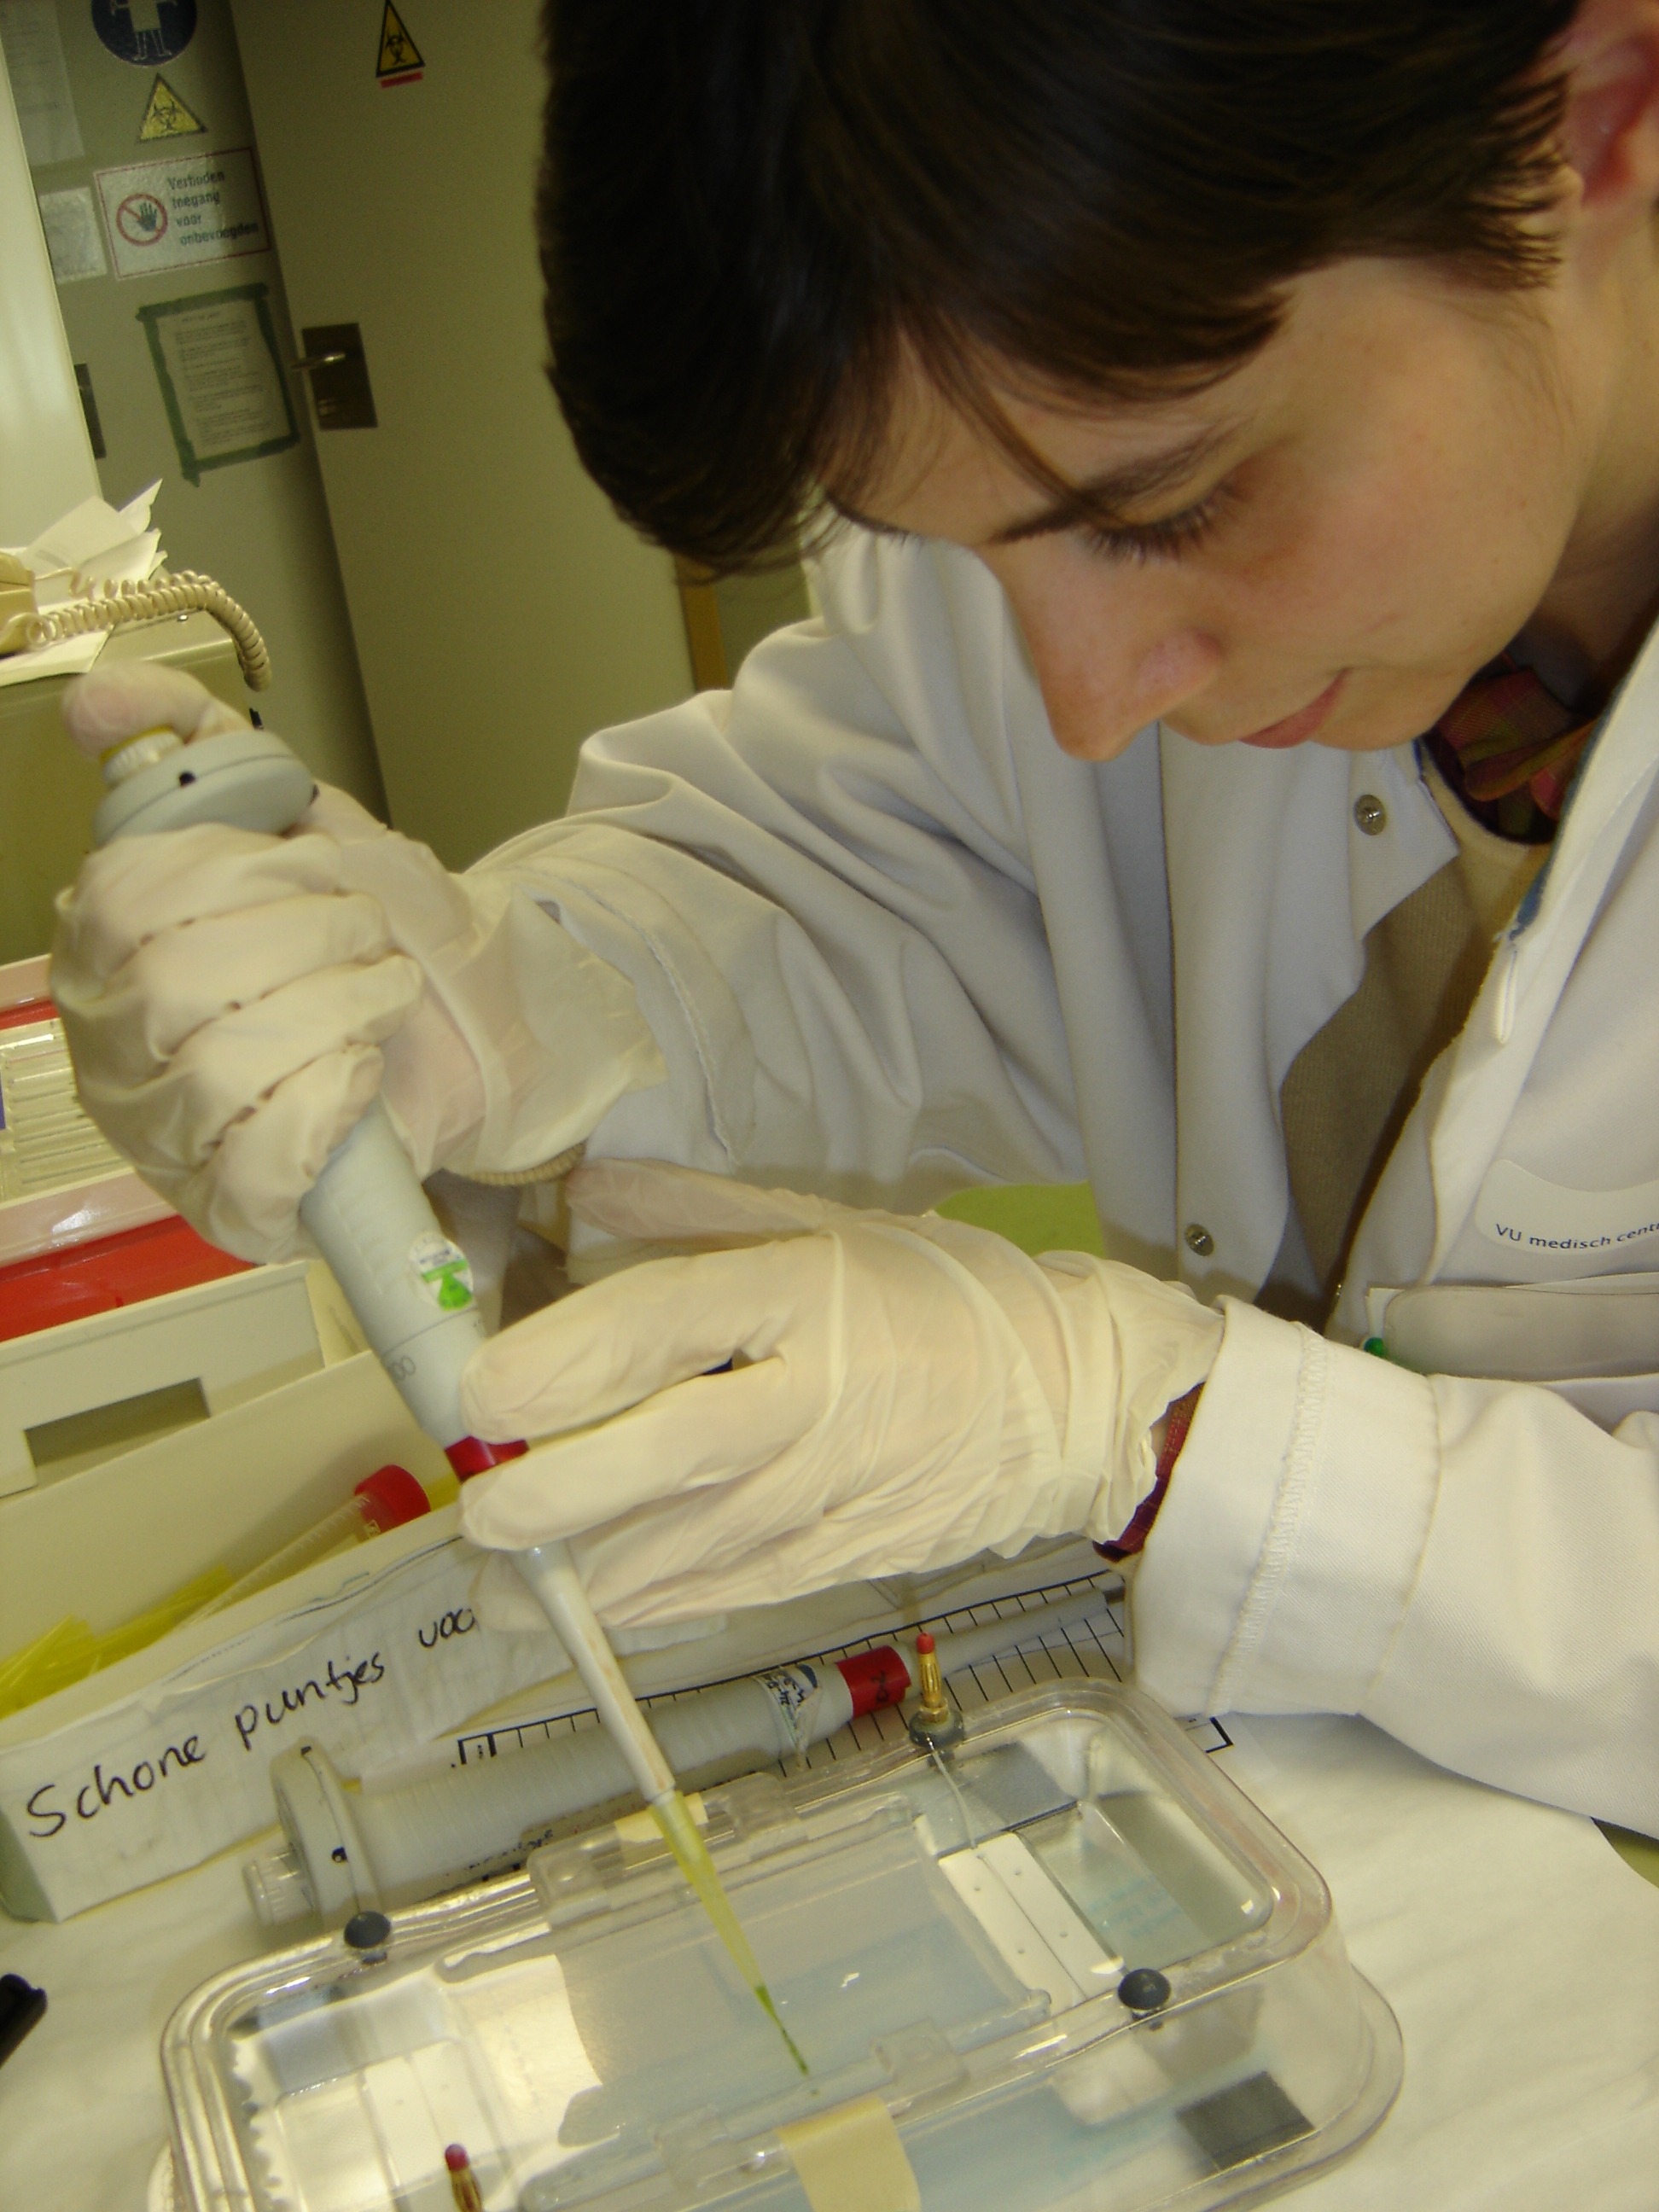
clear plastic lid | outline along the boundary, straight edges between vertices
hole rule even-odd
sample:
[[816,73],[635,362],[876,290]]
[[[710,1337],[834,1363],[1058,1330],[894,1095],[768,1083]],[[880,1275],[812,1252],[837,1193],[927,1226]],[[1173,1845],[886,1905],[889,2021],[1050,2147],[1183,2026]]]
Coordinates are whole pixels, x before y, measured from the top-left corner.
[[717,1866],[808,2073],[801,2076],[660,1844],[626,1820],[546,1849],[522,1876],[395,1917],[389,1946],[368,1960],[334,1936],[217,1978],[179,2009],[162,2045],[183,2196],[199,2212],[451,2212],[447,2148],[462,2144],[488,2212],[663,2212],[695,2204],[814,2212],[841,2201],[881,2212],[875,2193],[957,2212],[1215,2206],[1281,2185],[1359,2141],[1393,2100],[1402,2064],[1393,2015],[1350,1966],[1320,1877],[1165,1717],[1133,1692],[1068,1681],[988,1709],[944,1759],[905,1747],[793,1779],[754,1776],[708,1796],[708,1837]]

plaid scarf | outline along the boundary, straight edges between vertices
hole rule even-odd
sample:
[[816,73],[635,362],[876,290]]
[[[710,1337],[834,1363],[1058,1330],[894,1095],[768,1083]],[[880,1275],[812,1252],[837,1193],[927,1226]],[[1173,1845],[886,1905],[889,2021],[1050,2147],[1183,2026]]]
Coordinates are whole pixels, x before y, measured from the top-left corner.
[[1443,777],[1473,816],[1494,832],[1516,842],[1550,842],[1598,714],[1584,718],[1554,698],[1532,669],[1518,665],[1506,653],[1483,670],[1424,738]]

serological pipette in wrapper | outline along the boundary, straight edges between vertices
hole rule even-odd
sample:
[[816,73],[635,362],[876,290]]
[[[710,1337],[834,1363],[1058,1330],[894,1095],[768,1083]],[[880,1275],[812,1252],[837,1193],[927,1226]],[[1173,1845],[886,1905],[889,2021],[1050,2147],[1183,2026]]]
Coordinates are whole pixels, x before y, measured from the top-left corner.
[[[378,1097],[327,1161],[300,1208],[300,1218],[338,1281],[368,1340],[420,1426],[442,1447],[462,1481],[526,1451],[524,1442],[489,1443],[470,1435],[460,1409],[460,1374],[486,1334],[465,1255],[444,1232]],[[310,769],[274,734],[249,726],[185,744],[171,728],[149,730],[98,753],[107,789],[94,817],[94,843],[214,823],[279,836],[295,825],[316,794]],[[778,2028],[803,2072],[806,2064],[787,2035],[669,1765],[618,1668],[566,1544],[557,1540],[512,1556],[561,1638],[679,1866],[706,1908],[736,1966]]]

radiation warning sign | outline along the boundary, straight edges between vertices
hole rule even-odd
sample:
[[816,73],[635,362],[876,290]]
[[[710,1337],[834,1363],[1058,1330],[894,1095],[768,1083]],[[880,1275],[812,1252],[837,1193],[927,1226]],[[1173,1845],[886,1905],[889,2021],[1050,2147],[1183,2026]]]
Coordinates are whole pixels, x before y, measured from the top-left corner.
[[419,81],[423,72],[423,58],[392,1],[386,0],[380,40],[377,77],[383,88]]
[[138,134],[141,143],[203,134],[207,126],[191,111],[161,75],[156,74]]

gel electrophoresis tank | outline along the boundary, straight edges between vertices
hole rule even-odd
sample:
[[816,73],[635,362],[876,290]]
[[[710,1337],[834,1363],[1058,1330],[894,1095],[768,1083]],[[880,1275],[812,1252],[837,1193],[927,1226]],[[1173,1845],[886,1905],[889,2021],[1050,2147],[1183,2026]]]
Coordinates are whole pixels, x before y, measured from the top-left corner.
[[1358,2142],[1385,2113],[1401,2078],[1401,2040],[1388,2007],[1351,1968],[1321,1878],[1160,1712],[1133,1692],[1068,1681],[988,1708],[943,1760],[905,1747],[798,1778],[755,1777],[708,1794],[710,1848],[786,2023],[811,2069],[803,2080],[659,1843],[613,1823],[538,1853],[526,1875],[398,1916],[386,1954],[366,1959],[328,1937],[217,1978],[179,2009],[163,2039],[180,2193],[196,2212],[453,2212],[446,2147],[463,2145],[488,2212],[655,2212],[718,2204],[737,2212],[1110,2212],[1223,2205],[1281,2186]]

